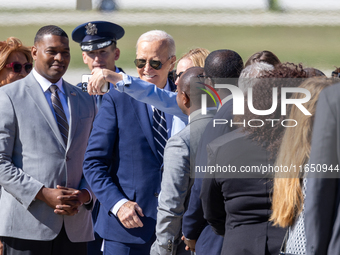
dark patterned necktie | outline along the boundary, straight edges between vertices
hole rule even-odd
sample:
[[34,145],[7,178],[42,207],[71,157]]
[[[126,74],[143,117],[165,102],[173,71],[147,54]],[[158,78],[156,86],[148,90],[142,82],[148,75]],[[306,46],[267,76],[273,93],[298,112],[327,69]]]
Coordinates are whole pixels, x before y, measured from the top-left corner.
[[57,93],[59,89],[57,85],[52,84],[49,89],[51,92],[51,98],[53,109],[54,109],[57,121],[57,124],[65,144],[66,147],[68,138],[69,127],[66,116],[59,97],[58,93]]
[[153,131],[156,148],[159,155],[162,161],[163,161],[163,159],[164,149],[167,142],[168,137],[166,121],[164,113],[159,110],[155,108],[154,107],[153,120]]

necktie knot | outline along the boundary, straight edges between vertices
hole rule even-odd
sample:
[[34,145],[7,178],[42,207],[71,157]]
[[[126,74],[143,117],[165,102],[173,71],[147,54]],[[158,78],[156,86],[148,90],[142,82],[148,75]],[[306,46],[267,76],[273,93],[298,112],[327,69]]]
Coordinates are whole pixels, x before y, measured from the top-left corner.
[[51,93],[53,93],[53,94],[57,92],[58,90],[59,89],[57,85],[53,84],[49,87],[49,91],[50,89]]

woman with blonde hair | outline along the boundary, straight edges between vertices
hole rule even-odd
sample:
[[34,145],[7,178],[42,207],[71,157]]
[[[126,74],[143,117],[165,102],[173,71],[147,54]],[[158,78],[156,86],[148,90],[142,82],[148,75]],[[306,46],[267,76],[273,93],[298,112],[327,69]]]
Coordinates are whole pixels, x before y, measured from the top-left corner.
[[[188,69],[192,67],[204,67],[206,57],[209,55],[210,51],[204,48],[196,48],[192,49],[183,55],[177,62],[177,69],[173,70],[174,74],[173,80],[174,80],[175,85],[177,85],[179,81],[180,76]],[[178,117],[174,115],[173,118],[173,124],[171,132],[171,136],[177,133],[183,129],[186,126],[187,122],[183,121]]]
[[[311,140],[314,118],[318,96],[322,90],[336,82],[336,80],[322,77],[318,78],[309,78],[298,87],[306,89],[311,93],[311,99],[302,105],[312,114],[307,116],[293,104],[288,119],[293,119],[297,121],[298,125],[294,127],[286,129],[282,141],[276,161],[276,166],[295,166],[296,171],[288,173],[278,173],[274,181],[272,204],[272,214],[270,219],[274,224],[284,228],[288,227],[288,229],[282,249],[286,254],[306,254],[306,240],[304,226],[304,205],[305,189],[307,180],[302,171],[304,164],[308,163],[311,147]],[[306,96],[302,93],[298,93],[292,97],[298,99]]]
[[7,84],[15,81],[25,77],[32,69],[32,64],[33,60],[31,54],[31,50],[29,47],[23,46],[21,41],[17,38],[13,37],[10,37],[5,41],[0,42],[0,87]]
[[206,57],[209,55],[210,51],[204,48],[196,48],[192,49],[183,55],[177,62],[177,67],[176,72],[174,78],[175,84],[177,85],[179,77],[181,76],[183,72],[185,72],[188,68],[193,67],[204,67]]

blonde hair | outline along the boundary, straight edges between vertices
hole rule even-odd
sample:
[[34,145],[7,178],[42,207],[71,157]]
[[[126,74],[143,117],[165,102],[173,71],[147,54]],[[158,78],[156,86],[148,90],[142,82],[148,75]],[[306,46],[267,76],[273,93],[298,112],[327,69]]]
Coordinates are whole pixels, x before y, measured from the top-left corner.
[[204,48],[193,48],[195,49],[191,49],[188,53],[185,53],[177,62],[177,64],[180,60],[185,59],[187,58],[191,60],[193,64],[193,66],[198,67],[204,67],[206,57],[210,54],[210,51]]
[[20,52],[24,54],[26,58],[29,63],[32,63],[33,61],[31,54],[31,48],[29,47],[23,46],[21,41],[17,38],[13,37],[9,37],[6,41],[1,41],[0,44],[0,70],[2,70],[5,66],[8,58],[12,52]]
[[[275,175],[272,202],[272,214],[269,221],[273,221],[274,225],[278,225],[284,228],[293,224],[297,216],[301,213],[304,199],[301,186],[301,182],[302,174],[299,170],[299,166],[302,166],[308,162],[311,146],[311,140],[314,118],[318,96],[323,89],[337,82],[333,79],[321,77],[309,78],[298,87],[307,89],[311,94],[311,98],[308,102],[304,103],[304,106],[312,115],[305,115],[294,105],[292,106],[289,118],[297,121],[298,125],[293,128],[287,128],[283,137],[275,164],[278,166],[296,166],[296,171],[288,174],[279,173]],[[306,96],[299,92],[296,96],[296,93],[293,98],[302,98]]]

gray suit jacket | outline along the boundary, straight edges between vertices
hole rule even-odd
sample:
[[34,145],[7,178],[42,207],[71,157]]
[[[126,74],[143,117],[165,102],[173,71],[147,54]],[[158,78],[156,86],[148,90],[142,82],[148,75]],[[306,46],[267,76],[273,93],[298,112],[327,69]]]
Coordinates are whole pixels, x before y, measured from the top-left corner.
[[52,240],[58,235],[64,222],[67,235],[72,242],[83,242],[93,240],[93,233],[91,215],[91,211],[81,205],[79,213],[74,216],[63,216],[55,214],[50,206],[39,200],[35,200],[35,196],[42,187],[54,188],[58,185],[79,189],[86,188],[90,190],[85,180],[82,176],[82,165],[87,142],[96,112],[96,107],[92,98],[86,93],[64,81],[63,85],[67,98],[70,114],[70,128],[67,149],[64,144],[52,111],[39,84],[31,73],[25,78],[3,87],[0,90],[0,184],[2,188],[2,194],[0,200],[0,236],[4,236],[32,240]]
[[340,84],[336,84],[323,90],[320,94],[318,101],[313,130],[310,159],[309,164],[311,169],[313,165],[317,169],[323,169],[321,166],[327,165],[327,169],[335,169],[337,165],[338,170],[323,172],[310,172],[306,174],[308,179],[307,183],[305,206],[305,226],[307,243],[306,250],[308,255],[312,255],[339,254],[340,250],[340,191],[340,185],[339,181],[340,175],[339,169],[340,163]]
[[158,208],[156,228],[156,240],[152,246],[150,254],[190,254],[190,252],[184,250],[184,246],[181,240],[182,233],[181,228],[183,215],[187,208],[190,196],[190,190],[193,184],[194,179],[190,177],[190,172],[194,170],[194,162],[198,144],[207,124],[213,117],[216,111],[211,111],[204,115],[196,115],[184,129],[169,139],[165,148],[164,157],[164,170],[162,178],[161,189]]

